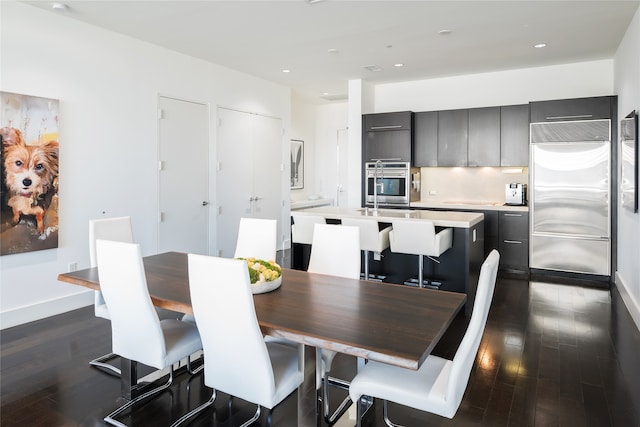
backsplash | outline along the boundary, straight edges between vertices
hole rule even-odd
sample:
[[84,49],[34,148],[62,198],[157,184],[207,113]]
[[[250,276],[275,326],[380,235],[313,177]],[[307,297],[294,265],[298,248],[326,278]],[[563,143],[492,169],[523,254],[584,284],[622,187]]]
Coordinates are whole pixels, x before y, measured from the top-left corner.
[[528,184],[529,176],[528,168],[498,167],[422,167],[421,172],[421,202],[467,201],[483,201],[504,203],[505,197],[505,185],[511,183],[521,183]]

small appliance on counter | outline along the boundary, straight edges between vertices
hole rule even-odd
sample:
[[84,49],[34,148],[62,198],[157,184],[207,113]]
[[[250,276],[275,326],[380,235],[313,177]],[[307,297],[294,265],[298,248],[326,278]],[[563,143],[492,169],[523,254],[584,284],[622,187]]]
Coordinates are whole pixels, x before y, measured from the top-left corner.
[[527,185],[519,183],[511,183],[505,185],[505,204],[513,206],[522,206],[526,205],[527,201],[526,192],[527,194]]

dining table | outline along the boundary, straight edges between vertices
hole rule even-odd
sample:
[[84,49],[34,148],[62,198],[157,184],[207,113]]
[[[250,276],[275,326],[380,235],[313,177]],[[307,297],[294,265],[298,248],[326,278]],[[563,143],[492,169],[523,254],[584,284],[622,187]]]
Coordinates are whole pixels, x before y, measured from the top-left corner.
[[[466,302],[465,294],[311,273],[305,271],[283,268],[281,285],[273,291],[253,295],[257,319],[264,335],[283,338],[303,344],[305,349],[305,374],[303,385],[298,391],[298,426],[318,425],[317,400],[315,353],[318,349],[329,349],[365,360],[371,360],[417,371]],[[187,253],[167,252],[143,258],[147,284],[152,302],[155,306],[187,314],[193,314],[189,288]],[[96,290],[100,289],[98,267],[59,274],[58,280]],[[134,395],[137,381],[136,362],[122,359],[121,396],[129,399]]]

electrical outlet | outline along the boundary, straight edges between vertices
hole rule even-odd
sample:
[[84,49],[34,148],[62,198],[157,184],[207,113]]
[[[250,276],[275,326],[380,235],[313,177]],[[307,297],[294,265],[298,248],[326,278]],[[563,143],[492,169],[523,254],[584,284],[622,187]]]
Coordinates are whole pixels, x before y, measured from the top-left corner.
[[75,262],[70,262],[68,265],[68,270],[69,272],[73,272],[77,270],[77,262],[73,261]]
[[434,196],[437,195],[437,191],[435,190],[430,190],[429,193],[430,196]]

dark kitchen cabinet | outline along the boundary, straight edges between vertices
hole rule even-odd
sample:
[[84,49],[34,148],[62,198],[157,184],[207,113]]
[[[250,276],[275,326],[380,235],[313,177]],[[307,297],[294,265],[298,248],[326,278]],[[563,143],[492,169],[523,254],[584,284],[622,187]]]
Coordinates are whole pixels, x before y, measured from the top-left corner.
[[414,114],[414,142],[413,165],[417,167],[429,167],[438,166],[438,111],[432,111],[430,112],[420,112]]
[[613,118],[613,110],[612,97],[609,96],[597,97],[555,100],[530,102],[531,114],[531,123],[554,121],[584,120],[609,119]]
[[530,112],[528,103],[523,105],[513,105],[500,107],[500,135],[501,140],[500,149],[500,166],[529,166],[529,118]]
[[486,258],[493,249],[499,250],[499,212],[494,210],[488,211],[481,211],[484,215],[484,232],[485,236],[484,249],[484,257]]
[[501,128],[501,111],[500,107],[488,107],[484,108],[476,108],[468,110],[468,153],[467,166],[500,166]]
[[438,135],[437,150],[438,166],[467,166],[468,140],[468,110],[464,109],[462,110],[447,110],[438,112]]
[[528,273],[529,263],[529,217],[528,212],[512,211],[500,211],[499,216],[499,251],[501,256],[500,263],[500,269],[517,272]]
[[408,111],[407,112],[387,113],[369,114],[363,116],[363,123],[364,161],[374,161],[378,159],[411,162],[412,158],[413,122],[413,113]]

